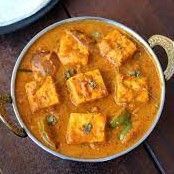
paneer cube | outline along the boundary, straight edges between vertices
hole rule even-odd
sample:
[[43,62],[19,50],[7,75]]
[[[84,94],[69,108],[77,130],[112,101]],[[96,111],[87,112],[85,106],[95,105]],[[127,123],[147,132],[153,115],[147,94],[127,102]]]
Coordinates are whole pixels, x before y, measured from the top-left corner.
[[118,73],[116,79],[116,90],[115,99],[118,104],[127,103],[144,103],[148,101],[149,99],[149,95],[147,81],[145,77],[141,76],[138,77],[134,76],[125,75]]
[[68,125],[67,129],[66,140],[68,144],[77,144],[86,143],[103,142],[105,139],[105,130],[106,116],[100,113],[71,113],[70,116]]
[[54,82],[53,81],[51,76],[48,76],[44,81],[41,87],[37,90],[36,95],[39,101],[40,108],[43,108],[51,106],[56,104],[60,102],[59,101],[55,86]]
[[32,82],[26,83],[25,88],[28,99],[28,100],[30,107],[31,111],[34,112],[39,109],[38,103],[35,96],[36,91],[37,87],[37,85],[35,81],[30,81]]
[[38,85],[35,81],[30,82],[25,85],[26,92],[28,97],[29,104],[30,104],[31,111],[34,112],[40,109],[48,107],[59,103],[59,99],[57,94],[56,89],[51,76],[47,76],[42,83]]
[[128,59],[131,58],[136,51],[137,49],[136,45],[126,36],[122,34],[117,30],[113,30],[105,36],[99,44],[98,44],[101,55],[110,61],[115,66],[119,66]]
[[88,46],[88,37],[83,33],[81,33],[73,31],[66,31],[65,33],[60,40],[60,44],[57,52],[60,60],[63,65],[77,65],[75,64],[86,65],[88,62],[89,51]]
[[40,50],[34,54],[31,61],[32,70],[34,77],[35,80],[37,81],[41,81],[44,77],[49,75],[53,77],[56,77],[57,71],[58,71],[59,63],[56,53],[45,50]]
[[108,93],[101,75],[99,70],[97,69],[95,70],[84,73],[81,73],[76,75],[72,77],[67,80],[67,85],[70,92],[70,94],[71,100],[74,105],[78,105],[85,102],[90,101],[101,98],[107,96]]

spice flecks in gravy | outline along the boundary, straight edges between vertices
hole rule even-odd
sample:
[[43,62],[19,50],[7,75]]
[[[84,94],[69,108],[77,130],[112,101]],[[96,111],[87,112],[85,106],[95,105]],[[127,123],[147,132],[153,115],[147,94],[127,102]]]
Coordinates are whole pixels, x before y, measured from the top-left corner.
[[[28,128],[34,135],[38,139],[47,146],[58,152],[72,157],[87,158],[98,158],[113,155],[126,149],[136,143],[147,131],[153,122],[157,112],[160,101],[161,91],[161,83],[156,66],[150,56],[142,46],[142,45],[128,36],[117,36],[121,39],[118,43],[117,38],[113,38],[113,42],[117,42],[116,46],[110,42],[108,34],[118,29],[114,26],[102,22],[91,20],[74,22],[61,25],[44,34],[33,44],[24,57],[17,72],[16,87],[16,97],[18,110],[21,116]],[[81,31],[81,35],[75,32],[73,36],[79,39],[78,43],[84,43],[84,45],[78,45],[78,48],[73,48],[74,53],[70,56],[80,56],[80,60],[76,60],[76,64],[81,64],[81,60],[83,65],[66,64],[68,60],[64,62],[66,54],[63,47],[60,55],[61,39],[65,34],[65,31]],[[56,54],[51,64],[46,58],[43,60],[44,64],[48,69],[38,73],[37,68],[41,66],[37,61],[42,59],[43,55],[50,56],[50,54]],[[124,55],[130,57],[123,62],[120,54],[120,62],[114,62],[109,59],[125,51],[126,50],[131,54],[125,52]],[[80,81],[82,92],[81,96],[77,96],[69,88],[73,87],[77,91],[76,85],[72,86],[76,81]],[[34,81],[35,79],[38,83],[29,85],[29,95],[31,92],[34,97],[29,101],[26,91],[26,84]],[[46,50],[39,59],[36,55],[35,68],[35,74],[33,74],[33,56],[42,50]],[[86,72],[92,72],[97,69],[99,70],[100,74],[94,77],[89,73],[90,81],[86,81]],[[69,122],[71,113],[82,113],[82,116],[78,115],[71,118],[76,124],[75,129]],[[129,41],[125,41],[124,46],[122,41],[124,37],[129,38],[136,46],[130,45]],[[75,131],[80,125],[82,128],[78,134],[72,132],[68,135],[67,131]],[[46,87],[38,86],[38,84],[49,83],[49,90],[45,90]],[[103,49],[107,43],[111,44],[109,49],[113,48],[117,51]],[[36,102],[34,112],[31,111],[31,102]],[[83,132],[89,142],[82,142],[83,136]],[[57,97],[51,97],[54,93],[54,86],[57,93]],[[83,33],[88,36],[91,40],[85,40]],[[49,100],[43,99],[43,95],[50,96]],[[48,78],[42,77],[48,75],[52,77],[52,81]],[[30,91],[34,85],[41,91],[34,89]],[[95,132],[97,134],[95,138],[90,134]],[[75,77],[81,73],[80,80]],[[125,48],[126,43],[131,49]],[[72,103],[72,97],[77,101]],[[75,52],[81,50],[80,55]],[[70,143],[67,143],[67,135],[68,137]],[[62,60],[57,57],[62,56]],[[88,60],[83,60],[85,56]],[[49,68],[54,71],[49,72]],[[139,89],[145,90],[140,92]],[[40,100],[40,104],[36,103]],[[103,119],[102,115],[107,119]],[[112,35],[117,35],[117,32]],[[61,43],[66,45],[68,43]],[[127,94],[122,91],[125,90]],[[75,79],[74,82],[71,78]]]

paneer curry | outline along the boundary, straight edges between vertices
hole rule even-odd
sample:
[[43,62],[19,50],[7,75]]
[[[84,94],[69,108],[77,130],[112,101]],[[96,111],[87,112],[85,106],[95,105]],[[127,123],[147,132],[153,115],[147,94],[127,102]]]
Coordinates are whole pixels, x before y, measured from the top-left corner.
[[104,157],[116,154],[135,144],[146,132],[152,124],[159,108],[161,93],[161,84],[158,71],[154,62],[149,54],[141,44],[131,36],[112,25],[99,21],[89,20],[63,24],[49,31],[40,37],[29,49],[23,58],[18,70],[17,75],[15,92],[18,109],[24,122],[36,138],[46,146],[55,151],[70,157],[85,158],[97,158]]

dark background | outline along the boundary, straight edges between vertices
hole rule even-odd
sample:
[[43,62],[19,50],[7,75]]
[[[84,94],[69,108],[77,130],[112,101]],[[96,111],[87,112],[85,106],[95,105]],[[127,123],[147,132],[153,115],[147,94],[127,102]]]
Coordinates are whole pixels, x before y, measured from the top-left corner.
[[[123,173],[151,174],[162,173],[174,173],[174,107],[172,107],[174,99],[174,80],[173,77],[170,81],[166,82],[166,102],[160,120],[155,129],[145,142],[131,152],[117,159],[108,162],[100,163],[86,163],[74,162],[62,160],[51,155],[44,151],[32,142],[29,138],[21,139],[12,134],[1,122],[0,125],[0,174],[51,174],[59,173],[63,174],[74,173],[82,173],[93,174],[98,173],[102,174]],[[17,58],[21,51],[30,39],[37,33],[44,28],[53,23],[69,17],[89,15],[87,16],[97,16],[104,17],[115,20],[124,24],[136,31],[144,38],[147,39],[154,34],[162,34],[174,39],[174,0],[136,0],[132,1],[128,0],[62,0],[47,14],[36,22],[22,29],[12,33],[0,36],[0,92],[10,92],[10,82],[11,74]],[[165,67],[167,62],[165,52],[161,49],[157,48],[155,51],[159,58],[163,68]],[[13,112],[10,110],[11,116]],[[13,114],[13,119],[15,118]]]

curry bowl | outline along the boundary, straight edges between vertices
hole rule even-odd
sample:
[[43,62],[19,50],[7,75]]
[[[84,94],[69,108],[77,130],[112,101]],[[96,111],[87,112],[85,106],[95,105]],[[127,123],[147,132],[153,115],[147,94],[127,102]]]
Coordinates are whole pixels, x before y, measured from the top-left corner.
[[[112,20],[98,17],[76,17],[64,20],[53,24],[44,29],[32,38],[22,51],[19,56],[14,67],[11,80],[11,100],[6,98],[1,97],[5,105],[11,101],[16,118],[21,126],[16,126],[6,117],[1,112],[0,119],[13,133],[23,138],[28,136],[40,147],[51,154],[63,159],[85,162],[102,162],[116,158],[129,152],[135,148],[143,142],[153,130],[159,119],[164,105],[165,95],[165,80],[169,80],[174,72],[174,45],[172,40],[164,36],[158,35],[153,35],[147,42],[138,34],[126,26]],[[31,77],[31,73],[36,72],[25,67],[22,71],[22,75],[18,74],[21,70],[21,66],[26,67],[29,65],[23,59],[30,60],[31,54],[35,55],[35,49],[40,50],[41,43],[45,49],[50,44],[53,52],[41,51],[41,57],[35,56],[40,59],[45,55],[51,55],[54,61],[51,60],[51,74],[55,67],[60,67],[58,75],[58,82],[52,82],[52,78],[47,73],[42,82],[43,86],[39,86],[37,97],[33,97],[34,94],[30,90],[36,86],[33,77],[40,83],[41,77],[37,73]],[[80,93],[76,91],[78,87],[74,86],[75,81],[83,80],[88,76],[94,80],[89,82],[90,88],[90,97],[87,92],[85,97],[81,98],[77,95]],[[156,45],[163,47],[167,54],[168,60],[168,64],[164,74],[157,57],[152,49]],[[60,65],[53,66],[56,56],[60,59],[58,64],[68,65],[70,56],[74,62],[75,58],[77,63],[81,62],[82,72],[79,70],[79,66],[72,70],[72,63],[71,70],[65,73],[65,79],[61,78],[64,67]],[[87,40],[81,31],[77,30],[72,34],[72,29],[74,24],[86,31],[96,30],[101,31],[92,33],[92,40]],[[53,133],[47,135],[47,129],[40,122],[41,116],[46,113],[52,114],[47,119],[51,130],[57,130]],[[147,121],[148,125],[141,130],[138,127],[137,133],[135,128],[137,124],[144,125],[136,118],[137,112],[139,117],[142,115],[142,122]],[[61,35],[66,29],[70,34],[63,39],[54,41],[55,37]],[[56,93],[55,84],[59,86],[63,85],[68,86],[67,90],[63,88],[59,89],[57,98],[53,95]],[[76,131],[77,126],[86,120],[95,119],[86,124],[82,124],[82,130]],[[114,113],[122,108],[117,117],[107,116],[104,115],[118,115]],[[107,151],[106,149],[117,148],[118,145],[118,151]],[[64,50],[69,50],[68,58],[64,54]],[[130,71],[133,67],[138,67],[138,71]],[[47,44],[43,38],[50,38]],[[43,97],[39,98],[40,95],[46,95],[49,99]],[[53,106],[50,110],[45,103]],[[141,112],[145,112],[149,116],[145,117]],[[86,90],[85,84],[80,91]],[[139,62],[143,72],[139,71]],[[147,87],[146,81],[149,77],[148,85],[151,87]],[[29,125],[33,122],[37,123],[39,130],[35,124]],[[50,141],[56,137],[56,143]],[[97,88],[94,95],[92,89]],[[110,82],[111,78],[116,87]],[[123,88],[126,92],[122,96]],[[126,136],[130,136],[130,140],[127,140]],[[83,51],[78,54],[74,51]],[[38,66],[34,66],[35,70],[37,71]],[[124,118],[119,117],[121,112]],[[44,109],[37,111],[39,107]],[[35,102],[37,98],[40,103]],[[140,108],[146,108],[146,112],[142,109]],[[92,136],[90,130],[94,131]],[[28,96],[25,96],[25,89]],[[65,137],[65,132],[67,128],[66,138]],[[95,27],[91,28],[95,22]],[[82,39],[85,44],[81,44]],[[55,129],[55,124],[59,124]],[[61,128],[64,124],[66,128]],[[120,140],[116,140],[118,135]],[[132,136],[137,140],[132,140]],[[89,56],[88,64],[86,61]],[[142,76],[147,75],[146,79]],[[132,60],[126,60],[132,57]],[[129,76],[123,73],[129,73]],[[29,82],[25,80],[30,78]],[[122,85],[123,81],[126,87]],[[63,142],[57,142],[61,139]],[[113,34],[107,35],[108,32]],[[73,46],[70,47],[71,41]],[[61,47],[63,51],[60,53]],[[28,82],[26,86],[24,82]],[[151,90],[152,94],[147,90]],[[79,131],[83,131],[84,135]],[[95,61],[91,60],[94,57]],[[113,32],[111,30],[118,30]],[[90,56],[94,54],[97,56]],[[50,34],[51,32],[56,34]],[[85,46],[89,44],[89,47]],[[28,104],[22,104],[23,102]],[[38,132],[42,130],[42,133]]]

